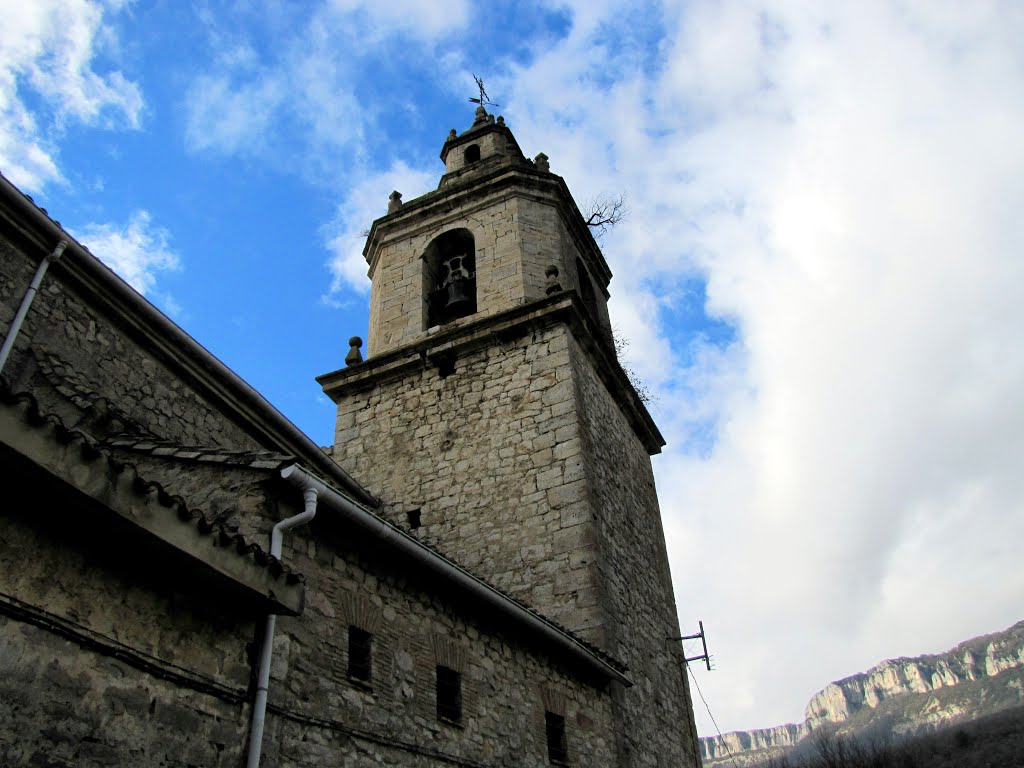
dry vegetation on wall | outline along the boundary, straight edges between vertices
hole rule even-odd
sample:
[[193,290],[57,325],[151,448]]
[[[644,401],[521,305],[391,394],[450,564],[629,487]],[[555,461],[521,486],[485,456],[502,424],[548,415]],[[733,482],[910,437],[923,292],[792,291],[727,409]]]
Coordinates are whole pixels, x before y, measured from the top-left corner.
[[625,353],[629,346],[629,340],[622,335],[618,327],[614,327],[612,332],[614,350],[620,366],[633,387],[642,403],[646,406],[650,406],[654,399],[651,391],[642,378],[634,370],[626,357]]

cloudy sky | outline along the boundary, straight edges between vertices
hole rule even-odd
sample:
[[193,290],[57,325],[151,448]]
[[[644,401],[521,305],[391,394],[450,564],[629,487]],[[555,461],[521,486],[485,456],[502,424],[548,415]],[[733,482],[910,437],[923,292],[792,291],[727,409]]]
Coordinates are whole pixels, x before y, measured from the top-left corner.
[[[808,697],[829,681],[866,669],[882,658],[937,650],[1024,618],[1024,471],[1024,4],[978,2],[609,2],[291,2],[0,0],[0,169],[134,286],[264,394],[319,444],[331,442],[332,409],[312,377],[342,366],[350,334],[365,335],[368,289],[359,233],[384,211],[392,188],[409,199],[434,187],[443,168],[437,155],[450,128],[466,129],[472,120],[473,73],[480,74],[527,155],[546,152],[581,204],[598,195],[626,195],[629,218],[602,241],[612,272],[612,320],[628,343],[628,362],[655,394],[652,411],[669,444],[655,461],[683,629],[704,621],[717,669],[693,671],[722,731],[800,720]],[[697,712],[702,734],[715,732],[706,713]]]

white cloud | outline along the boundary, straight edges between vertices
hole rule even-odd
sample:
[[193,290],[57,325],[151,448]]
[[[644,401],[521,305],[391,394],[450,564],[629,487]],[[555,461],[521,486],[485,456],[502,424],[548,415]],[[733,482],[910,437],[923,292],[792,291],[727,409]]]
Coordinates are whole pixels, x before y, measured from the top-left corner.
[[[116,69],[101,74],[94,69],[94,58],[116,42],[110,29],[104,23],[104,13],[117,11],[121,4],[70,0],[38,0],[28,3],[5,0],[0,5],[0,16],[5,21],[0,27],[0,166],[14,183],[31,191],[39,191],[48,183],[61,179],[52,135],[72,121],[91,126],[138,128],[144,100],[137,86]],[[43,112],[29,108],[25,101],[25,92],[31,92],[43,105]]]
[[362,34],[380,38],[400,32],[425,40],[433,40],[451,31],[460,29],[468,22],[470,14],[469,3],[464,0],[451,0],[441,3],[425,3],[420,0],[394,0],[384,3],[373,0],[333,0],[330,4],[332,10],[340,12],[350,22],[355,18],[361,22]]
[[275,46],[262,52],[253,50],[249,35],[257,28],[243,23],[231,28],[219,27],[210,19],[205,20],[212,47],[219,53],[213,67],[195,77],[184,100],[187,118],[186,142],[189,150],[256,156],[269,162],[280,163],[320,181],[334,178],[343,165],[365,165],[364,137],[381,114],[390,115],[396,105],[405,110],[404,98],[395,94],[362,92],[379,70],[393,66],[391,59],[421,60],[424,67],[435,66],[435,46],[449,34],[465,27],[470,14],[466,2],[439,4],[412,2],[375,3],[337,0],[319,4],[313,8],[280,9],[274,19],[248,19],[254,25],[273,26]]
[[[1003,456],[1019,452],[1024,440],[1020,395],[1024,365],[1015,330],[1024,324],[1021,295],[1024,266],[1012,249],[1024,231],[1007,213],[1020,205],[1024,155],[1013,138],[1024,124],[1021,102],[1006,97],[1024,83],[1024,73],[1007,53],[1012,41],[995,29],[981,41],[969,27],[927,25],[889,5],[784,10],[772,22],[783,44],[750,38],[750,28],[766,18],[755,5],[744,8],[746,19],[716,27],[733,59],[683,43],[675,53],[668,98],[703,109],[707,127],[693,139],[689,199],[700,204],[694,250],[707,273],[711,307],[737,318],[749,367],[741,387],[720,411],[719,445],[708,460],[672,455],[663,468],[669,517],[691,537],[726,542],[716,558],[676,564],[680,592],[703,579],[704,613],[719,614],[719,657],[732,668],[715,680],[716,697],[734,726],[769,725],[760,718],[793,719],[812,690],[887,656],[929,650],[1018,619],[1022,583],[1009,550],[985,536],[964,535],[972,524],[1014,539],[1024,533],[1024,496]],[[788,655],[794,661],[784,676],[766,666]],[[730,687],[749,690],[749,702],[730,702]],[[715,71],[724,85],[705,92],[699,87]],[[689,26],[682,24],[696,39],[707,24]],[[986,609],[976,606],[981,592],[990,595]]]
[[367,264],[362,254],[366,238],[365,234],[374,220],[386,214],[391,191],[399,191],[407,201],[431,191],[437,184],[436,171],[413,169],[401,162],[396,162],[389,170],[369,175],[353,183],[346,198],[338,207],[335,220],[327,229],[327,247],[332,255],[327,265],[333,279],[324,300],[333,304],[339,303],[342,292],[346,290],[367,294],[371,286],[367,276]]
[[186,142],[195,151],[214,150],[227,153],[259,151],[265,149],[267,136],[276,110],[280,107],[285,95],[285,84],[281,78],[255,72],[247,82],[235,83],[225,74],[199,76],[192,85],[188,100],[189,104],[186,127]]
[[[150,214],[142,209],[133,213],[128,223],[122,226],[110,224],[87,224],[75,235],[98,258],[116,272],[137,291],[145,295],[152,294],[156,287],[159,273],[181,269],[180,259],[170,247],[170,236],[167,230],[153,224]],[[172,314],[180,314],[181,308],[171,296],[161,293],[161,301]]]
[[[681,616],[687,629],[703,617],[719,667],[711,676],[695,670],[723,728],[763,727],[798,718],[811,692],[888,656],[933,650],[1019,620],[1024,587],[1013,544],[1024,535],[1024,486],[1013,463],[1024,447],[1024,350],[1018,340],[1024,321],[1024,228],[1023,61],[1024,10],[1012,4],[696,3],[665,9],[664,61],[652,69],[624,59],[612,81],[587,75],[602,70],[608,29],[588,6],[586,23],[502,84],[508,121],[528,155],[543,150],[580,198],[601,191],[626,191],[632,215],[604,244],[613,270],[613,318],[630,336],[633,364],[660,394],[654,412],[670,446],[656,464]],[[732,323],[738,336],[729,347],[689,340],[671,326],[681,287],[697,274],[707,280],[707,312]]]

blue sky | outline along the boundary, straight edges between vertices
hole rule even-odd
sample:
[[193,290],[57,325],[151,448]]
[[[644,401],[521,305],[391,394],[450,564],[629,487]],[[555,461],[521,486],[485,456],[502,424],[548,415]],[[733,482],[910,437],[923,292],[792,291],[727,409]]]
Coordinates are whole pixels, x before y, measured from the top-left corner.
[[342,366],[349,335],[366,335],[368,291],[359,233],[384,212],[392,188],[411,198],[436,186],[445,135],[472,122],[473,73],[480,74],[527,155],[547,154],[582,206],[595,196],[625,194],[630,216],[602,242],[612,270],[612,322],[629,342],[628,362],[657,397],[651,409],[670,445],[655,461],[682,626],[690,631],[703,618],[719,669],[694,672],[724,730],[796,721],[814,690],[887,657],[935,650],[1020,620],[1024,586],[1015,543],[1024,539],[1024,487],[1018,467],[1024,444],[1024,258],[1024,143],[1024,11],[1017,2],[868,2],[500,3],[456,2],[128,2],[121,0],[0,0],[0,170],[321,445],[331,442],[333,411],[312,377]]

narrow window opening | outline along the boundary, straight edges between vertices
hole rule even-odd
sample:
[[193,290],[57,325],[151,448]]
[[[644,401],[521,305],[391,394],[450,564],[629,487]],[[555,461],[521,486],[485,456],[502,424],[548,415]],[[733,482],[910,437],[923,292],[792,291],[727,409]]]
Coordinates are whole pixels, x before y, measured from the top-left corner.
[[348,675],[350,679],[365,683],[370,683],[372,678],[372,634],[354,626],[349,626],[348,659]]
[[481,151],[479,145],[474,144],[467,147],[464,154],[465,164],[470,164],[479,161],[481,157]]
[[417,529],[421,527],[421,509],[415,509],[407,512],[408,526],[409,524],[410,529]]
[[461,673],[439,664],[436,668],[436,691],[437,715],[439,719],[458,724],[462,718]]
[[596,295],[588,272],[581,259],[576,258],[576,267],[580,296],[592,319],[596,324],[600,324]]
[[545,719],[547,745],[549,762],[556,764],[567,764],[568,758],[565,717],[546,710]]

